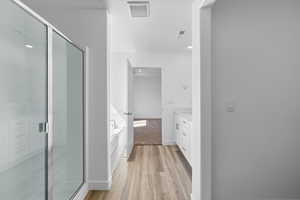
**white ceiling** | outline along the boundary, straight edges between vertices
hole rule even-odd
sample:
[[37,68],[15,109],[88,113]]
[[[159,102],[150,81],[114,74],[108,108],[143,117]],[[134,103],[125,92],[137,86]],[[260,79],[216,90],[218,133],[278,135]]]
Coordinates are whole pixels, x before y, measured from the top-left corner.
[[[186,48],[191,44],[192,36],[191,28],[192,18],[192,4],[193,0],[150,0],[150,17],[146,18],[131,18],[126,0],[24,0],[25,3],[29,1],[35,4],[41,4],[45,6],[74,7],[87,8],[108,8],[111,16],[111,34],[112,32],[111,49],[114,52],[128,52],[132,53],[137,52],[176,52],[191,51]],[[186,35],[178,39],[178,33],[181,29],[186,31]]]
[[[111,24],[112,38],[111,43],[113,52],[132,52],[130,53],[139,52],[177,52],[188,51],[187,46],[191,44],[192,36],[191,28],[192,20],[192,0],[150,0],[150,17],[146,18],[131,18],[126,0],[109,0],[108,5],[109,11],[111,15]],[[178,32],[185,29],[186,33],[182,38],[178,39]]]

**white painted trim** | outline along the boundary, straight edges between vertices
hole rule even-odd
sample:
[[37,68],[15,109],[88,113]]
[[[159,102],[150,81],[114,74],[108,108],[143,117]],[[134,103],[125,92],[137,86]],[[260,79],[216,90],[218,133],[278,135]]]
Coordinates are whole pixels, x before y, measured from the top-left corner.
[[88,186],[86,182],[81,188],[73,199],[74,200],[84,200],[89,191],[88,188]]
[[106,190],[110,190],[112,185],[112,179],[110,176],[109,180],[101,181],[89,181],[87,182],[88,186],[88,190],[99,191]]
[[163,84],[164,84],[164,78],[166,74],[165,68],[161,68],[163,67],[159,68],[161,69],[161,86],[160,84],[161,90],[161,135],[162,139],[161,137],[162,143],[164,145],[168,145],[167,136],[166,138],[167,134],[167,130],[164,128],[166,127],[165,124],[167,120],[164,114],[165,110],[164,106],[165,98],[165,93],[164,88],[165,88]]
[[193,5],[193,85],[195,89],[193,91],[193,137],[192,152],[193,174],[193,198],[199,200],[212,200],[212,192],[211,157],[212,149],[211,145],[212,139],[212,87],[212,35],[211,31],[212,19],[211,15],[213,6],[217,0],[196,0]]

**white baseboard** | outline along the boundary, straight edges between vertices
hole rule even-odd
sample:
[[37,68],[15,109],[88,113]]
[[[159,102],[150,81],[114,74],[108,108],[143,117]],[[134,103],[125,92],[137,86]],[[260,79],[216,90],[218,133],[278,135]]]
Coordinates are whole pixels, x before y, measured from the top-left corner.
[[113,159],[112,157],[111,161],[112,165],[111,163],[112,167],[112,175],[113,175],[115,170],[116,170],[119,165],[122,158],[129,158],[125,156],[126,148],[124,147],[125,148],[120,148],[123,150],[119,150],[117,157],[118,158]]
[[132,145],[127,145],[127,148],[124,155],[126,158],[129,158],[131,155],[134,149],[134,144],[130,144]]
[[192,192],[190,195],[190,199],[193,200],[194,200],[193,197]]
[[112,179],[110,178],[109,180],[103,181],[88,181],[88,190],[96,190],[94,191],[101,190],[110,190],[112,185]]
[[73,200],[84,200],[86,196],[87,195],[89,190],[88,189],[88,185],[86,182],[81,188],[77,194],[74,198]]

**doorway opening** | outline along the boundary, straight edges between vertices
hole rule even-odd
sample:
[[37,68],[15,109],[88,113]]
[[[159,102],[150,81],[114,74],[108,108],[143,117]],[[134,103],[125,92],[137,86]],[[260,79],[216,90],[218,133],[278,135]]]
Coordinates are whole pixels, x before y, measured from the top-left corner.
[[135,68],[133,74],[134,72],[133,81],[133,99],[134,121],[134,145],[162,145],[162,89],[161,82],[162,84],[161,68]]

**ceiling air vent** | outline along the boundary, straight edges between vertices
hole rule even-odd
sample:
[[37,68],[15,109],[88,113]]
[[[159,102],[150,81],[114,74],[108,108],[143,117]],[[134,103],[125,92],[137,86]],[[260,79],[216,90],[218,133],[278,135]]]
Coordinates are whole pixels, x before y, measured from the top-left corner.
[[130,1],[126,2],[128,3],[131,16],[131,17],[135,18],[142,17],[149,17],[150,15],[150,2],[148,1]]

